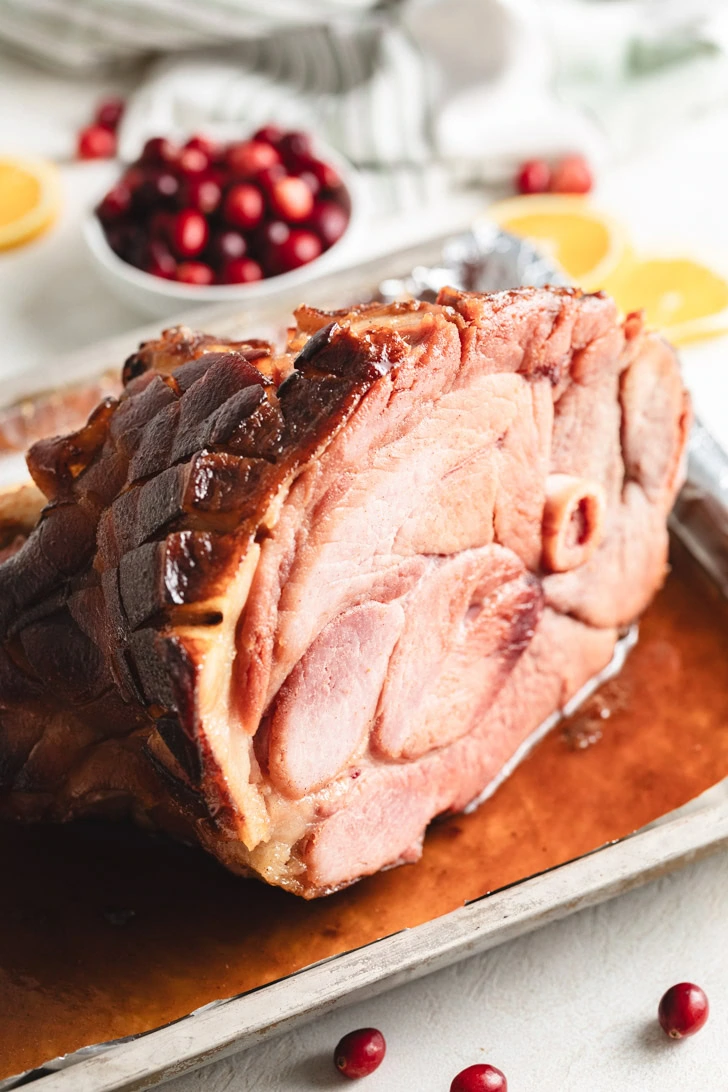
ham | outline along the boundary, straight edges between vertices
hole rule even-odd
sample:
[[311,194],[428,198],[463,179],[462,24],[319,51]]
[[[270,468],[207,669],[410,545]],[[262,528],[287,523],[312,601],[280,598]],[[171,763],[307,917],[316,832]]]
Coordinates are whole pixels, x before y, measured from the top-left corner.
[[63,821],[84,815],[122,815],[200,843],[228,867],[308,897],[326,894],[384,867],[417,859],[428,822],[476,800],[528,736],[610,660],[620,631],[644,610],[666,574],[666,519],[681,481],[690,409],[673,351],[633,315],[621,324],[611,300],[566,289],[525,289],[485,296],[444,289],[436,303],[406,302],[327,313],[301,307],[284,353],[263,342],[226,342],[185,330],[168,331],[126,361],[121,395],[104,399],[76,434],[36,442],[28,456],[29,471],[48,502],[32,529],[6,549],[0,568],[0,815],[10,819]]

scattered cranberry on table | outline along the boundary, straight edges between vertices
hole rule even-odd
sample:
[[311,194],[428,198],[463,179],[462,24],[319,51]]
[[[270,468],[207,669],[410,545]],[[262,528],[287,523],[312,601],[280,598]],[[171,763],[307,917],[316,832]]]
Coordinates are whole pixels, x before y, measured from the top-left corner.
[[542,194],[547,192],[565,194],[584,194],[590,192],[594,183],[592,171],[584,157],[579,155],[572,155],[563,158],[552,167],[546,160],[539,158],[532,159],[523,163],[516,174],[515,187],[520,194]]
[[488,1064],[479,1063],[470,1066],[460,1072],[451,1083],[450,1092],[507,1092],[507,1081],[502,1071]]
[[114,132],[100,125],[90,125],[79,132],[77,142],[77,152],[78,158],[84,160],[106,158],[112,158],[116,152],[116,136]]
[[367,1076],[377,1069],[385,1056],[386,1042],[381,1032],[373,1028],[364,1028],[350,1032],[339,1041],[334,1052],[334,1064],[341,1074],[350,1079],[357,1079]]
[[699,1031],[707,1021],[709,1013],[709,1005],[707,996],[701,988],[691,983],[684,982],[675,985],[666,991],[659,1004],[658,1017],[661,1027],[670,1038],[678,1039],[690,1036]]
[[115,132],[117,129],[123,115],[125,104],[123,99],[114,97],[101,102],[97,108],[94,120],[96,124]]
[[551,181],[551,169],[546,161],[542,159],[532,159],[523,163],[518,172],[515,186],[520,194],[538,194],[547,192]]
[[[315,156],[310,136],[302,132],[285,132],[272,125],[259,129],[251,138],[222,146],[203,135],[194,136],[181,146],[164,137],[149,138],[140,155],[98,205],[96,211],[110,246],[119,257],[153,275],[195,285],[246,284],[293,270],[312,261],[342,238],[350,217],[350,198],[335,168]],[[114,136],[110,130],[101,129],[102,141]]]
[[124,101],[119,98],[110,98],[101,102],[96,109],[92,123],[81,129],[78,134],[76,148],[77,158],[84,160],[104,158],[111,158],[116,155],[117,145],[116,132],[124,110]]
[[593,178],[591,170],[587,162],[582,156],[575,155],[563,158],[553,170],[550,185],[550,191],[554,193],[583,194],[590,192],[593,187]]

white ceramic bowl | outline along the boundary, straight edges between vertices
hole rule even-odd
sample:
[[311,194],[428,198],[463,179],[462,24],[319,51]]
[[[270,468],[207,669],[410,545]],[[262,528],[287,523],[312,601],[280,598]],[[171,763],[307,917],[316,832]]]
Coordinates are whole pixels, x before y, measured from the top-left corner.
[[102,227],[94,211],[88,214],[82,225],[84,240],[101,279],[119,299],[148,316],[164,318],[207,304],[235,303],[243,307],[272,299],[317,277],[338,262],[344,249],[352,237],[361,206],[356,172],[352,166],[329,148],[317,144],[315,150],[317,155],[336,169],[348,193],[351,205],[349,224],[340,239],[313,261],[292,271],[248,284],[197,286],[166,280],[147,273],[123,261],[109,246]]

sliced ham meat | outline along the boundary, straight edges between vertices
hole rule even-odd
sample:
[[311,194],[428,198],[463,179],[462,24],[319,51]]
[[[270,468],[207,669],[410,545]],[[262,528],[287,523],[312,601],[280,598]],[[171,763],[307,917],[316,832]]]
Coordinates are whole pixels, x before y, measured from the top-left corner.
[[199,842],[230,868],[313,898],[382,868],[418,858],[427,823],[478,798],[528,736],[610,660],[620,630],[644,610],[666,574],[666,519],[681,480],[690,409],[673,351],[632,316],[620,324],[612,301],[573,290],[526,289],[484,296],[445,289],[435,304],[408,302],[328,313],[301,307],[285,353],[262,342],[228,343],[184,330],[169,331],[126,361],[120,397],[105,399],[77,433],[35,443],[27,462],[47,503],[34,528],[7,547],[0,568],[0,816],[24,820],[65,820],[87,814],[124,815]]

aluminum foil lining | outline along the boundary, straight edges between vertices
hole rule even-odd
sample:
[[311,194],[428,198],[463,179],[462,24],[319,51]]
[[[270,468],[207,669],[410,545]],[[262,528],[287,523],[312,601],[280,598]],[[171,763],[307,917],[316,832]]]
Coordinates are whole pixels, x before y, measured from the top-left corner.
[[542,287],[546,285],[568,286],[569,282],[559,268],[549,259],[536,251],[530,243],[502,231],[494,225],[483,221],[467,233],[454,237],[445,243],[440,261],[436,265],[415,267],[410,274],[402,278],[384,280],[379,287],[379,296],[386,303],[407,296],[411,296],[432,301],[442,287],[450,286],[469,291],[492,292],[523,286]]
[[[377,294],[385,303],[408,296],[433,300],[441,288],[448,285],[470,291],[491,292],[522,286],[569,285],[568,280],[558,268],[526,242],[483,222],[469,232],[453,238],[444,245],[441,259],[436,265],[415,267],[408,276],[381,281]],[[688,456],[688,477],[671,518],[671,527],[728,596],[728,457],[701,424],[696,422],[690,442]],[[130,1037],[88,1046],[49,1061],[41,1067],[0,1081],[0,1092],[10,1091],[140,1036]],[[598,677],[586,685],[563,712],[555,714],[545,725],[546,730],[564,715],[571,715],[604,678]],[[617,671],[636,639],[636,628],[632,627],[620,641],[613,662],[607,670],[611,674]],[[220,999],[182,1018],[180,1022],[191,1021],[200,1012],[226,1004],[231,999]],[[529,749],[538,739],[530,738],[525,747]],[[496,785],[489,785],[484,793],[489,796]],[[543,726],[536,734],[539,739],[544,733]]]

